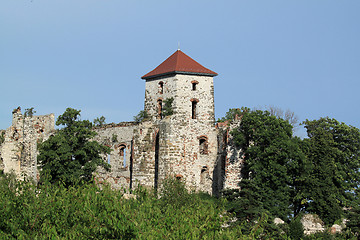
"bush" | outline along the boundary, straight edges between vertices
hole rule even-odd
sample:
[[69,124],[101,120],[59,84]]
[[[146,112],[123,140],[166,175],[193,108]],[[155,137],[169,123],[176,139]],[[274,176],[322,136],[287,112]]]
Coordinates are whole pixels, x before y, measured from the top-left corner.
[[145,121],[149,119],[149,115],[148,115],[147,111],[143,110],[141,111],[135,116],[134,117],[134,121],[138,123]]
[[291,239],[295,240],[299,240],[304,238],[304,230],[303,226],[301,222],[301,215],[296,216],[298,217],[293,218],[289,225],[289,234],[291,238]]

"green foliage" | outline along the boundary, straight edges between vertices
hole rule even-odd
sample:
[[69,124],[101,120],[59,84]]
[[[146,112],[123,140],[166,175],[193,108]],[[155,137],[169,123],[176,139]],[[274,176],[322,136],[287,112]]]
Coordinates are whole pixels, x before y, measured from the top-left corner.
[[[240,184],[241,189],[246,192],[246,199],[241,200],[242,204],[248,205],[249,209],[246,211],[262,211],[257,207],[261,206],[273,216],[279,217],[284,220],[288,219],[291,213],[290,206],[295,195],[297,195],[294,185],[300,176],[292,176],[291,174],[296,168],[300,170],[304,165],[304,157],[296,141],[292,136],[292,126],[286,121],[271,115],[266,111],[255,110],[243,112],[242,119],[239,127],[231,131],[235,144],[243,149],[244,157],[244,164],[242,168],[242,175],[243,179]],[[257,203],[250,204],[255,198]]]
[[32,117],[36,112],[34,109],[34,107],[29,108],[25,109],[24,117]]
[[347,210],[346,213],[346,219],[348,220],[346,224],[346,229],[351,232],[357,236],[360,236],[360,206],[359,189],[357,189],[356,194],[356,198],[352,203],[352,208]]
[[[138,199],[124,199],[120,191],[114,191],[105,185],[101,190],[95,184],[86,184],[82,186],[72,186],[67,188],[62,185],[52,185],[46,182],[37,187],[29,182],[23,181],[17,182],[13,176],[0,176],[0,239],[6,239],[246,239],[271,239],[270,234],[265,231],[263,227],[268,218],[264,214],[249,232],[249,234],[243,234],[241,226],[221,227],[224,223],[228,222],[230,216],[224,213],[224,209],[221,204],[217,204],[217,200],[200,197],[203,195],[190,193],[186,198],[190,198],[193,203],[182,206],[175,203],[164,204],[165,198],[159,198],[155,195],[140,189],[135,191]],[[163,190],[174,193],[173,198],[186,196],[172,190]],[[186,190],[180,189],[181,193]]]
[[162,116],[168,116],[173,115],[174,111],[173,113],[173,106],[172,106],[174,99],[173,97],[169,98],[168,98],[164,100],[164,104],[162,110]]
[[175,178],[170,177],[162,181],[162,187],[160,192],[161,202],[165,205],[172,205],[177,208],[183,206],[194,204],[193,199],[193,195],[189,193],[189,192],[186,188],[184,182]]
[[149,116],[147,112],[148,111],[142,110],[135,116],[134,117],[134,121],[138,123],[145,121],[149,119]]
[[344,209],[351,208],[352,228],[353,233],[359,233],[357,223],[360,218],[360,214],[357,210],[360,202],[357,192],[360,181],[360,133],[359,129],[339,122],[334,119],[324,118],[311,121],[307,120],[303,123],[308,133],[308,138],[303,140],[292,136],[292,127],[290,123],[294,123],[294,114],[290,114],[276,113],[277,109],[273,109],[273,113],[259,110],[253,111],[247,108],[231,109],[221,121],[231,121],[237,118],[241,119],[240,125],[231,132],[235,145],[241,149],[244,156],[244,163],[241,170],[242,178],[240,184],[241,192],[223,193],[229,201],[229,211],[234,212],[241,221],[246,220],[250,222],[264,212],[268,211],[271,217],[279,217],[286,221],[302,212],[315,213],[328,225],[333,224],[335,220],[340,219],[345,215]]
[[292,219],[292,220],[289,225],[289,234],[291,238],[291,239],[296,240],[300,240],[304,238],[304,230],[303,226],[301,222],[301,219],[302,215],[299,215]]
[[251,182],[247,179],[242,180],[242,185],[245,186],[245,182],[247,183],[245,188],[244,186],[241,191],[237,189],[232,189],[226,190],[222,192],[223,197],[228,201],[227,208],[228,212],[235,213],[235,215],[240,222],[247,222],[251,223],[258,219],[265,211],[262,204],[261,200],[261,196],[259,196],[259,190],[256,185]]
[[113,142],[117,142],[117,139],[118,135],[116,134],[112,134],[111,142],[112,141]]
[[92,174],[99,165],[109,170],[110,166],[102,159],[101,154],[105,154],[110,152],[109,148],[91,140],[96,134],[92,129],[92,123],[87,120],[79,120],[80,112],[81,111],[69,108],[63,114],[59,116],[56,122],[56,126],[63,125],[64,127],[57,131],[57,133],[39,145],[39,151],[38,160],[41,170],[40,175],[41,181],[45,181],[48,177],[51,183],[58,183],[60,182],[66,186],[74,185],[83,182],[91,182],[93,178]]
[[101,127],[106,124],[105,118],[106,117],[102,116],[100,118],[98,117],[93,120],[94,125],[97,127]]
[[360,131],[356,128],[329,118],[323,118],[312,121],[306,120],[304,124],[308,134],[309,138],[304,140],[306,154],[311,163],[311,174],[303,190],[307,196],[308,202],[307,210],[318,214],[323,221],[329,225],[333,224],[335,220],[340,219],[343,214],[343,208],[349,208],[356,198],[355,191],[358,188],[360,180]]
[[243,114],[250,111],[250,109],[246,107],[241,107],[243,108],[236,108],[228,109],[230,110],[226,113],[225,117],[223,117],[217,120],[217,122],[223,122],[227,121],[231,122],[238,118],[242,117]]

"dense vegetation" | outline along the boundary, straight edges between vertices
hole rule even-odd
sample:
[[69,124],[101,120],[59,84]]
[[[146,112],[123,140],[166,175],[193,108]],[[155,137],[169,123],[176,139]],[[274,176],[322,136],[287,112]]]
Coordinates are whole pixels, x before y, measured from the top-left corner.
[[166,181],[160,199],[155,193],[139,189],[135,191],[136,199],[125,199],[120,191],[114,191],[104,185],[101,189],[93,184],[66,187],[60,184],[51,184],[47,182],[38,187],[29,182],[17,182],[13,176],[3,174],[0,178],[0,239],[7,239],[152,239],[235,239],[240,237],[244,239],[252,239],[263,234],[261,218],[256,228],[247,235],[241,234],[241,226],[223,228],[222,224],[226,223],[229,218],[225,211],[225,201],[214,199],[207,195],[190,193],[186,190],[180,181]]
[[[270,218],[279,217],[287,222],[292,222],[304,213],[315,213],[329,226],[345,218],[350,220],[347,231],[352,231],[355,235],[359,235],[359,195],[358,195],[360,179],[360,131],[356,128],[329,118],[322,118],[313,121],[307,120],[302,123],[307,130],[308,138],[302,139],[292,136],[292,126],[288,119],[275,116],[268,111],[255,110],[253,111],[248,108],[231,109],[221,121],[233,121],[241,118],[240,125],[231,131],[235,145],[243,150],[245,164],[242,169],[243,180],[239,183],[242,191],[229,190],[224,192],[224,196],[230,201],[232,206],[231,211],[235,213],[239,220],[247,221],[250,227],[263,212],[268,212]],[[290,224],[291,227],[297,224]]]

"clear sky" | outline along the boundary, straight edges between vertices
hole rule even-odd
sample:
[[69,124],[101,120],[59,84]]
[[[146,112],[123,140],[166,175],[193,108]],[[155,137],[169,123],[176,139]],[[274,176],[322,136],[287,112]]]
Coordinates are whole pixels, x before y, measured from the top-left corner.
[[82,110],[82,118],[91,120],[102,115],[110,122],[130,121],[143,108],[145,85],[140,77],[153,69],[177,50],[179,41],[181,50],[201,64],[219,74],[215,79],[215,104],[216,118],[222,117],[229,108],[245,106],[258,108],[270,105],[294,111],[301,121],[308,119],[312,120],[328,116],[360,128],[360,93],[360,0],[354,0],[245,0],[173,0],[1,0],[0,5],[0,129],[7,129],[11,124],[11,111],[20,105],[22,109],[34,107],[38,114],[55,113],[56,117],[70,107]]

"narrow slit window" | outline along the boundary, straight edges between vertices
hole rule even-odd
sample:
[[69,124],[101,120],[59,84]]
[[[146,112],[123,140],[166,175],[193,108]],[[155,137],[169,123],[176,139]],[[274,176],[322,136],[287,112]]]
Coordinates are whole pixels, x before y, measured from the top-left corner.
[[160,98],[158,101],[158,119],[162,119],[162,101]]
[[159,87],[158,85],[159,90],[159,94],[163,94],[163,89],[164,91],[163,86],[164,88],[164,84],[161,80],[161,82],[159,82]]
[[107,156],[107,163],[110,164],[111,156],[109,153]]
[[197,112],[196,114],[197,102],[196,101],[192,101],[192,119],[196,119],[196,118]]

